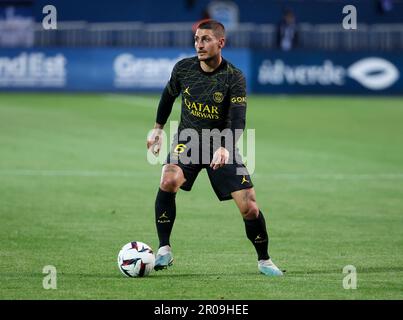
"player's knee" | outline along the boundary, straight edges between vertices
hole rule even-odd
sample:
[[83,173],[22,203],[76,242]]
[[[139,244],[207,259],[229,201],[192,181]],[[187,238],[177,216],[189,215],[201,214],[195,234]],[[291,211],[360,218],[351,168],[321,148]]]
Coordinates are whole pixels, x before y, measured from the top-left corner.
[[241,213],[244,219],[248,220],[252,220],[258,218],[259,214],[259,209],[255,201],[250,201],[241,209]]
[[168,177],[164,177],[161,181],[160,183],[160,187],[163,191],[170,192],[176,192],[180,185],[179,184],[178,179]]

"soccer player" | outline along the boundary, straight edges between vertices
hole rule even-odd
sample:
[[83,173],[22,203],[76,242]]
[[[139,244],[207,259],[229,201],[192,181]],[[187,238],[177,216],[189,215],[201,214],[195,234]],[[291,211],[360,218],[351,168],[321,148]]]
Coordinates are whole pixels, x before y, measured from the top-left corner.
[[[225,30],[222,24],[212,19],[201,23],[196,29],[194,40],[197,56],[179,61],[174,67],[170,78],[162,94],[157,111],[155,126],[147,140],[147,148],[158,154],[162,141],[162,130],[171,112],[174,101],[182,92],[181,121],[169,155],[163,167],[159,189],[155,203],[155,212],[156,226],[159,239],[159,247],[156,257],[155,270],[164,269],[173,264],[173,256],[170,244],[170,237],[176,215],[175,197],[180,188],[189,192],[200,170],[206,169],[212,186],[220,201],[233,199],[238,207],[243,218],[247,237],[252,243],[257,253],[259,271],[268,276],[281,276],[282,272],[272,261],[268,253],[268,236],[264,217],[256,202],[256,196],[251,179],[244,164],[239,159],[235,145],[239,137],[236,133],[245,129],[246,103],[246,83],[242,72],[222,57],[221,52],[225,44]],[[206,129],[218,129],[221,135],[220,144],[201,144],[202,136]],[[182,134],[187,130],[191,133],[197,133],[198,138],[189,140],[189,133],[185,139]],[[183,155],[192,154],[191,161],[183,161]],[[239,168],[243,173],[239,175]]]

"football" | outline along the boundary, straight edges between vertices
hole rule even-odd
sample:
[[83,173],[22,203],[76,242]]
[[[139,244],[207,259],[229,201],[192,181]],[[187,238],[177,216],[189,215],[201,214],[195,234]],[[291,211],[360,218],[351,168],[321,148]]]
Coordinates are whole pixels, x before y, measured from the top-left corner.
[[143,277],[149,275],[152,270],[153,270],[155,262],[155,257],[153,252],[150,246],[142,242],[136,241],[125,244],[119,252],[117,261],[119,269],[125,276],[130,277]]

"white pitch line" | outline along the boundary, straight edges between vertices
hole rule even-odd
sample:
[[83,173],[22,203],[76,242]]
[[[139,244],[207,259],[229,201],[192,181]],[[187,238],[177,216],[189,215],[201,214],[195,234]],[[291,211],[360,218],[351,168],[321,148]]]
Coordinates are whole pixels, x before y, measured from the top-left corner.
[[282,174],[268,174],[267,176],[271,178],[285,179],[294,180],[312,179],[335,180],[375,180],[380,179],[384,180],[395,179],[403,179],[403,173],[383,173],[367,174],[369,173],[361,174],[339,174],[341,173],[335,174],[298,174],[300,173],[294,174],[288,174],[284,173]]
[[[134,95],[114,94],[107,94],[109,95],[105,95],[105,99],[108,101],[119,103],[127,104],[132,106],[149,108],[151,107],[155,107],[158,105],[159,99],[158,97],[156,98],[145,96]],[[176,99],[174,106],[177,106],[181,103],[177,100]]]
[[123,103],[139,107],[145,107],[149,108],[151,104],[152,105],[156,105],[158,103],[158,99],[157,99],[150,97],[149,97],[130,95],[129,95],[107,94],[105,97],[106,100],[113,101],[119,103]]
[[[150,173],[142,171],[99,171],[77,170],[38,170],[22,169],[8,170],[4,169],[0,171],[0,176],[44,176],[55,177],[59,176],[72,177],[137,177],[140,175],[150,175]],[[302,173],[288,174],[290,173],[264,174],[259,173],[254,176],[262,178],[269,179],[300,180],[307,180],[311,179],[318,180],[393,180],[403,179],[403,173],[387,173],[343,174],[324,174],[326,173],[313,174]]]
[[69,177],[137,177],[140,175],[149,175],[149,173],[142,172],[138,172],[110,171],[94,171],[72,170],[0,170],[0,176],[41,176],[56,177],[60,176]]

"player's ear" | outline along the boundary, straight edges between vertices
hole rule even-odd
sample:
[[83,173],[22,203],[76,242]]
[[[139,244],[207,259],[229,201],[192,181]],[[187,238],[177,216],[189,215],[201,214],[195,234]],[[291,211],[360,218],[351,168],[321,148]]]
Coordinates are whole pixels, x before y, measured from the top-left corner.
[[225,38],[220,38],[219,41],[219,47],[220,49],[224,48],[225,44]]

